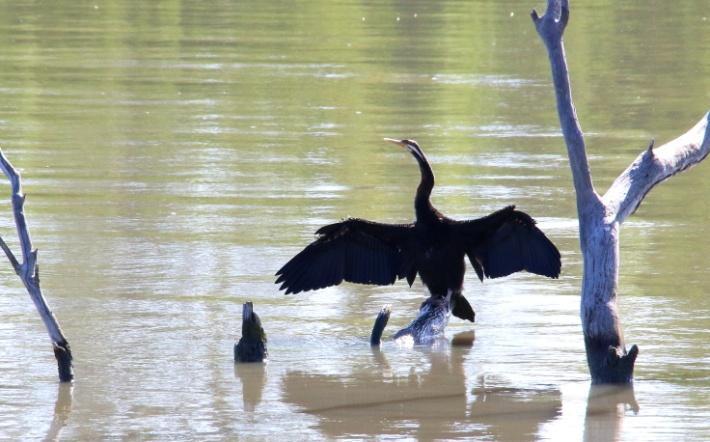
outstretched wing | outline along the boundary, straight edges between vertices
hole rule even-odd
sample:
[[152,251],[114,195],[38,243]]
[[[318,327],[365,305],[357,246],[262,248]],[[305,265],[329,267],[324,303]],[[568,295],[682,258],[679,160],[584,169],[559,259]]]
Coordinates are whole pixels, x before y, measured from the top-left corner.
[[464,240],[466,253],[479,278],[483,280],[484,275],[490,279],[509,275],[515,272],[525,270],[529,272],[553,278],[559,277],[561,267],[560,254],[556,247],[535,224],[534,220],[526,213],[515,210],[515,206],[509,206],[488,216],[475,220],[459,222],[456,226]]
[[376,223],[359,219],[348,219],[341,222],[325,226],[317,231],[318,238],[284,265],[276,274],[276,284],[281,283],[280,289],[285,290],[287,294],[323,288],[340,284],[343,280],[356,283],[382,285],[392,284],[399,278],[407,277],[411,284],[415,276],[414,264],[406,250],[413,228],[412,224],[397,225]]

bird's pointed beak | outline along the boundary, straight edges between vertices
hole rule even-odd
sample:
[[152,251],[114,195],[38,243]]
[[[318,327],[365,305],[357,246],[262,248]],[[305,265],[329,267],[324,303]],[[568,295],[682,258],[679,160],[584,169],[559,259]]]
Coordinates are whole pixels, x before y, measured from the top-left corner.
[[253,303],[251,302],[247,302],[243,304],[243,321],[250,320],[253,314]]
[[384,138],[385,141],[395,144],[401,147],[406,147],[406,144],[401,140],[394,139],[388,138]]

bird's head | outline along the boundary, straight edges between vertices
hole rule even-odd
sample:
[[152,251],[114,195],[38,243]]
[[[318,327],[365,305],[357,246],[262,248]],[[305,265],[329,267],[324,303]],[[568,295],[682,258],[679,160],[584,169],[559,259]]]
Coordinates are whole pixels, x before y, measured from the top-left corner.
[[243,305],[242,330],[242,338],[251,339],[266,342],[266,335],[263,329],[259,316],[254,311],[252,302],[248,302]]
[[420,160],[426,161],[424,154],[417,142],[413,140],[407,139],[398,140],[398,139],[385,138],[384,140],[390,142],[406,149],[416,158]]

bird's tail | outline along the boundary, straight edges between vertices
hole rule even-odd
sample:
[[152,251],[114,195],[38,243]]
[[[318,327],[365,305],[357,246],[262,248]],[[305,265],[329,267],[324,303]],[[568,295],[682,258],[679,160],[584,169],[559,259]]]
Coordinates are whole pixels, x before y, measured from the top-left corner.
[[452,308],[452,314],[455,316],[468,321],[475,322],[475,313],[472,307],[468,301],[461,292],[458,292],[453,293],[450,301]]

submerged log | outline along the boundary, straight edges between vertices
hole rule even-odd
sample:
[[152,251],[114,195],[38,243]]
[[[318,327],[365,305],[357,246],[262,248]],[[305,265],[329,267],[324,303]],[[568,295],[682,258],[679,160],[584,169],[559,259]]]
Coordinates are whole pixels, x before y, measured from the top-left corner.
[[0,236],[0,245],[17,274],[21,279],[38,311],[50,337],[58,365],[59,378],[61,382],[69,382],[73,380],[72,356],[69,344],[64,335],[55,317],[43,296],[40,286],[39,270],[37,263],[37,250],[33,249],[23,209],[25,197],[22,193],[20,175],[0,150],[0,167],[10,182],[12,190],[12,207],[22,253],[23,263],[19,262],[4,240]]
[[[450,298],[431,297],[423,302],[416,317],[409,325],[395,333],[391,339],[398,340],[409,339],[413,345],[430,345],[444,337],[444,332],[447,325],[451,312],[451,305]],[[375,320],[370,339],[371,346],[376,346],[380,345],[382,335],[391,313],[390,306],[385,306],[381,310]]]
[[393,340],[407,339],[411,339],[414,345],[430,345],[444,337],[445,326],[447,326],[451,311],[451,303],[449,297],[444,298],[440,297],[430,297],[421,304],[417,317],[408,325],[393,335]]
[[541,18],[534,9],[531,15],[535,26],[546,47],[550,61],[560,123],[566,145],[575,188],[580,234],[580,245],[584,261],[581,300],[581,316],[588,364],[593,384],[616,383],[631,383],[638,349],[634,344],[627,352],[618,314],[617,301],[617,284],[620,261],[619,252],[619,229],[624,220],[637,209],[649,191],[658,183],[702,161],[710,151],[710,114],[706,114],[689,132],[655,149],[652,142],[614,182],[602,197],[594,188],[586,153],[584,139],[572,98],[564,46],[562,37],[569,19],[568,0],[548,0],[546,13]]

